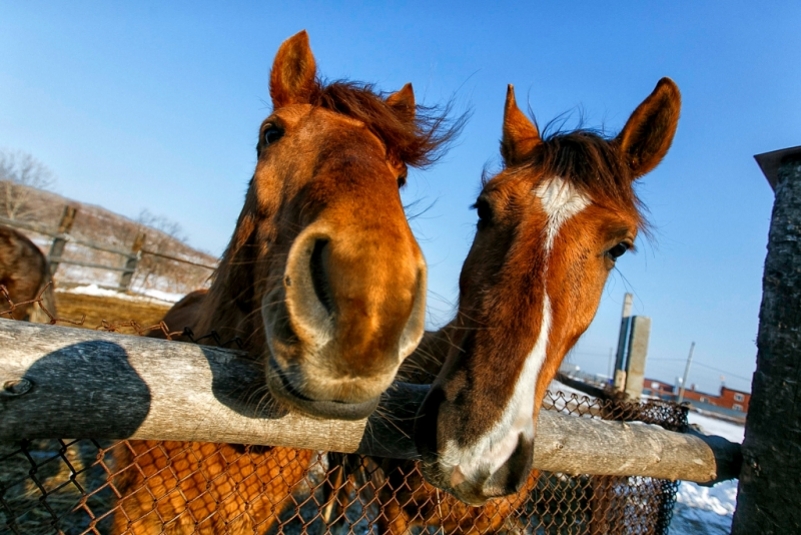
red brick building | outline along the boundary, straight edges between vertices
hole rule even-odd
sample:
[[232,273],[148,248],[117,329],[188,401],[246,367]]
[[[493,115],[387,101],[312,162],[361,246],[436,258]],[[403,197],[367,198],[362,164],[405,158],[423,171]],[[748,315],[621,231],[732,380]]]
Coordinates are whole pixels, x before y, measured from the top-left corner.
[[750,393],[739,391],[722,386],[720,395],[718,399],[720,400],[720,406],[747,413],[750,400]]
[[695,390],[694,385],[684,391],[684,400],[691,401],[697,401],[703,403],[707,403],[714,406],[721,407],[739,412],[747,413],[750,400],[750,393],[736,390],[722,386],[719,395],[706,393]]
[[673,385],[659,380],[653,379],[645,378],[643,384],[643,394],[650,396],[658,397],[663,399],[673,397],[676,393]]

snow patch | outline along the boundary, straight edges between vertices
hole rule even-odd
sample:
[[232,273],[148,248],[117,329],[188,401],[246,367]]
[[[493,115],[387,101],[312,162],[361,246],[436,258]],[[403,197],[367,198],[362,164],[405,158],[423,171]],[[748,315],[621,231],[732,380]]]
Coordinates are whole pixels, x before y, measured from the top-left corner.
[[570,398],[570,394],[574,394],[580,399],[583,397],[594,398],[585,393],[564,384],[556,380],[553,380],[548,389],[549,390],[554,393],[561,392],[566,395],[567,398]]
[[143,294],[137,295],[128,294],[109,289],[99,287],[97,284],[91,284],[65,289],[57,289],[58,292],[79,294],[114,298],[117,299],[142,302],[149,302],[156,300],[168,303],[174,303],[180,300],[184,295],[157,290],[153,289],[145,290]]
[[[732,519],[736,504],[738,480],[732,480],[719,483],[710,488],[701,486],[691,482],[681,482],[677,495],[677,501],[669,531],[669,535],[727,535],[731,532]],[[743,442],[744,430],[743,426],[691,412],[688,417],[690,423],[698,425],[704,434],[721,436],[733,442]]]
[[744,426],[734,423],[699,414],[690,410],[688,416],[689,424],[696,424],[701,428],[701,432],[707,435],[715,435],[723,437],[732,442],[742,443],[744,439]]
[[677,502],[692,508],[710,512],[720,516],[733,515],[736,503],[737,487],[737,481],[731,480],[717,484],[712,487],[703,487],[693,483],[683,482],[682,483],[677,494]]

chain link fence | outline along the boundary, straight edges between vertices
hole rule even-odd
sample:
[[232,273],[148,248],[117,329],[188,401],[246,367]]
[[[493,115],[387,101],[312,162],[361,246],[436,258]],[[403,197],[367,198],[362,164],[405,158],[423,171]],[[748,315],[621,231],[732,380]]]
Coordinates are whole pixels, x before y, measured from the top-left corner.
[[[496,500],[483,507],[470,507],[425,484],[415,462],[291,449],[219,444],[139,441],[27,440],[0,446],[0,524],[5,532],[19,534],[195,533],[322,534],[410,533],[666,534],[677,489],[676,482],[639,477],[576,476],[556,473],[533,473],[521,494]],[[632,403],[598,400],[550,392],[545,402],[548,410],[563,410],[579,417],[638,418],[676,431],[684,428],[686,415],[680,407],[662,402]]]
[[[667,534],[678,483],[644,477],[596,476],[533,472],[519,494],[491,501],[483,507],[470,507],[425,483],[416,462],[276,447],[180,442],[39,439],[0,444],[0,533],[81,535],[86,534],[312,534],[497,533],[520,534]],[[686,431],[686,408],[660,401],[635,403],[548,392],[542,408],[579,417],[655,424],[672,431]],[[163,324],[151,327],[105,322],[100,328],[118,331],[122,325],[139,334],[151,329],[161,329],[167,337],[171,335]],[[62,322],[50,314],[51,323]]]

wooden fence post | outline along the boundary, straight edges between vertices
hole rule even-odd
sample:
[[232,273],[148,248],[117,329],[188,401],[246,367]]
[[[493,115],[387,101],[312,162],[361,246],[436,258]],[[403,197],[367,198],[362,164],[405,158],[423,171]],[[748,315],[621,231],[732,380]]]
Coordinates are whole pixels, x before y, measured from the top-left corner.
[[65,235],[71,230],[76,214],[77,210],[74,206],[66,205],[64,209],[61,220],[59,224],[57,235],[54,239],[51,245],[50,251],[48,255],[48,261],[50,268],[50,276],[53,277],[59,265],[66,243],[66,239]]
[[801,146],[756,156],[757,161],[774,189],[775,196],[763,277],[763,292],[757,341],[757,367],[752,379],[752,395],[747,416],[742,466],[737,503],[732,529],[734,535],[799,533],[801,529],[801,509],[798,504],[801,494]]
[[140,231],[136,236],[131,249],[131,253],[126,260],[125,266],[121,276],[119,286],[121,291],[127,291],[130,286],[132,278],[141,257],[141,251],[144,245],[146,237],[145,233]]

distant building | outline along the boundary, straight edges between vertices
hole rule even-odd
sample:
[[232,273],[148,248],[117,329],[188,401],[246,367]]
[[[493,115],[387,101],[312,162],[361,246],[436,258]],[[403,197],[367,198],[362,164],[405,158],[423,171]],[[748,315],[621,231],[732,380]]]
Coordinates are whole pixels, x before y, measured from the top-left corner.
[[721,393],[719,397],[721,406],[740,412],[747,413],[750,400],[750,393],[740,391],[721,386]]
[[[719,394],[708,393],[696,390],[695,384],[684,390],[683,401],[687,402],[699,409],[710,410],[717,408],[723,409],[727,413],[734,415],[741,412],[743,416],[747,413],[751,393],[735,390],[722,385]],[[643,394],[648,396],[666,400],[674,401],[678,400],[679,389],[673,385],[660,380],[645,378],[643,388]]]
[[[719,397],[717,394],[713,394],[697,391],[693,383],[689,388],[685,389],[683,397],[684,401],[696,401],[716,406],[720,406],[717,401]],[[676,392],[676,399],[678,395],[678,392]]]
[[659,380],[646,378],[643,383],[643,394],[648,396],[657,397],[661,399],[671,399],[675,394],[675,389],[673,385]]
[[[692,405],[696,405],[700,408],[708,408],[708,406],[718,407],[736,413],[742,413],[743,415],[747,413],[751,394],[747,392],[735,390],[722,385],[719,394],[713,394],[701,392],[695,390],[695,385],[691,385],[691,389],[686,389],[684,393],[684,401],[689,401]],[[677,392],[673,399],[677,399]],[[707,407],[700,406],[705,404]]]

